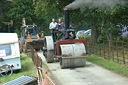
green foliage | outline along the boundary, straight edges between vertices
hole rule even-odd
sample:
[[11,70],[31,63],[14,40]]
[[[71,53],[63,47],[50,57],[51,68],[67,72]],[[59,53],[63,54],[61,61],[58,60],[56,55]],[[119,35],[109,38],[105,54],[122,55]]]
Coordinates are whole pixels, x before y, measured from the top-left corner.
[[14,33],[17,33],[19,38],[21,37],[21,33],[19,29],[16,29],[15,28]]
[[77,38],[82,39],[90,40],[91,39],[91,35],[85,35],[87,36],[83,35],[81,35]]
[[124,42],[128,42],[128,35],[123,37],[122,38]]
[[9,20],[5,14],[10,8],[12,6],[11,2],[10,2],[6,0],[0,0],[0,31],[3,32],[7,32],[8,30],[7,25],[6,25],[2,22],[9,22],[10,20],[10,18]]
[[[64,1],[60,0],[22,0],[12,0],[12,2],[8,2],[5,0],[1,0],[0,3],[3,7],[1,9],[5,10],[5,12],[3,12],[0,10],[1,12],[0,16],[3,13],[3,16],[0,20],[0,22],[7,21],[13,20],[14,24],[14,25],[12,28],[12,30],[17,30],[18,32],[17,27],[19,30],[22,22],[22,18],[25,17],[26,19],[26,23],[29,24],[35,23],[39,26],[40,26],[41,31],[43,30],[45,35],[50,35],[49,24],[50,23],[52,18],[55,18],[57,22],[58,17],[59,18],[63,18],[62,19],[64,23],[64,15],[63,8],[67,5],[73,2],[75,0],[68,0]],[[118,37],[120,32],[116,25],[124,25],[128,26],[128,8],[127,6],[123,6],[117,5],[116,6],[112,8],[102,7],[100,8],[86,7],[83,9],[70,10],[70,23],[73,27],[75,30],[79,30],[84,29],[86,30],[85,26],[88,25],[88,27],[92,29],[92,38],[96,40],[98,39],[99,41],[103,39],[112,39],[117,40],[113,38],[115,38]],[[4,25],[3,25],[0,23],[0,29],[5,29]]]
[[97,42],[99,42],[103,40],[107,40],[106,35],[102,34],[100,34],[97,40]]
[[60,11],[56,10],[56,0],[51,0],[53,1],[47,0],[33,0],[34,9],[34,13],[39,21],[38,25],[39,25],[44,32],[45,35],[50,35],[49,25],[51,22],[53,17],[54,18],[56,19],[56,23],[59,17],[59,12]]
[[34,10],[34,9],[32,0],[24,0],[26,1],[20,0],[13,0],[13,5],[11,9],[9,9],[9,10],[6,14],[8,17],[14,21],[14,24],[15,26],[18,25],[19,29],[22,24],[22,18],[26,17],[24,18],[26,18],[26,22],[27,24],[31,24],[36,21],[33,21],[34,17],[35,19]]

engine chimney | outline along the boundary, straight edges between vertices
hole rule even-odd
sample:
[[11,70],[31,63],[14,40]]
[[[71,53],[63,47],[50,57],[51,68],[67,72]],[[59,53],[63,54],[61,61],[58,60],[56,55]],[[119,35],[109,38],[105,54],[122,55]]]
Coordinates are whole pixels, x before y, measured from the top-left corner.
[[69,24],[70,26],[69,19],[69,8],[64,8],[65,21],[65,28],[68,29],[69,29]]

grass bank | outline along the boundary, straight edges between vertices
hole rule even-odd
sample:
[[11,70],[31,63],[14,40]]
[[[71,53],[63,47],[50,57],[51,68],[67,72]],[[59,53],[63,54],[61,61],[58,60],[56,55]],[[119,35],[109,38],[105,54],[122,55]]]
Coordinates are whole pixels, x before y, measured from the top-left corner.
[[22,53],[21,56],[21,63],[22,69],[13,73],[11,76],[7,75],[6,75],[3,77],[0,76],[0,84],[3,83],[5,83],[12,80],[20,77],[24,75],[34,76],[37,77],[37,71],[35,66],[33,62],[29,56],[28,58],[28,55],[24,53]]
[[91,55],[90,57],[89,55],[86,59],[89,61],[99,65],[107,69],[111,70],[115,72],[123,75],[128,77],[128,65],[121,64],[116,62],[114,62],[111,60],[106,60],[102,58],[95,55]]
[[[21,63],[22,69],[19,71],[14,72],[11,76],[7,75],[3,76],[5,77],[0,76],[0,85],[3,83],[5,83],[9,81],[13,80],[20,77],[24,75],[27,75],[37,77],[37,71],[36,67],[33,62],[31,58],[29,57],[30,56],[25,53],[22,53],[21,56]],[[54,81],[55,84],[56,82],[56,81],[50,71],[44,63],[42,63],[43,71],[43,75],[44,77],[44,73],[47,71],[48,72],[48,76]]]

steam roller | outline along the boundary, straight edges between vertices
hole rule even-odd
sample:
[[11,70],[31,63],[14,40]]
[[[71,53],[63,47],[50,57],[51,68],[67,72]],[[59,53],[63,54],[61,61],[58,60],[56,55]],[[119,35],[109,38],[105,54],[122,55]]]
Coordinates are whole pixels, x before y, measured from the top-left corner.
[[65,20],[65,28],[61,29],[62,34],[60,39],[58,41],[56,35],[57,31],[54,31],[51,35],[53,36],[45,36],[44,43],[43,53],[46,59],[47,63],[52,63],[54,62],[54,58],[58,58],[59,59],[61,68],[74,67],[81,67],[85,66],[86,62],[86,40],[82,39],[74,39],[76,38],[75,31],[75,30],[69,27],[69,10],[68,8],[64,8]]

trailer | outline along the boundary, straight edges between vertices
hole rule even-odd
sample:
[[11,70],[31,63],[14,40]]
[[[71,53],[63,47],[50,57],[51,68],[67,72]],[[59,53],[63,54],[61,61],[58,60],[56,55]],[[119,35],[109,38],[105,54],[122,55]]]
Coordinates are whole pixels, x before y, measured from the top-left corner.
[[6,72],[9,72],[11,69],[11,73],[10,73],[11,75],[13,70],[17,70],[21,69],[20,53],[19,42],[18,41],[18,37],[16,33],[0,33],[0,75],[1,75]]

